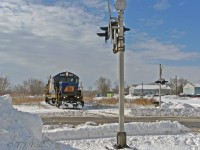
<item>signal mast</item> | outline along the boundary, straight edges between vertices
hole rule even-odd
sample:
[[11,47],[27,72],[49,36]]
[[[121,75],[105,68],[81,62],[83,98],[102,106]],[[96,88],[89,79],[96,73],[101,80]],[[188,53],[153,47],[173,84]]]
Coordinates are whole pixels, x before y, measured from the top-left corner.
[[113,52],[114,54],[118,53],[119,59],[119,131],[117,134],[117,143],[114,147],[118,149],[128,147],[126,143],[126,133],[124,129],[124,54],[125,48],[124,41],[125,43],[124,36],[124,32],[131,30],[123,25],[123,17],[124,11],[127,5],[126,0],[116,0],[115,3],[115,7],[118,12],[118,17],[113,17],[111,16],[110,1],[108,0],[108,10],[109,22],[107,27],[100,27],[101,30],[106,31],[103,33],[97,33],[97,35],[101,37],[105,37],[105,42],[107,42],[107,40],[111,38],[111,41],[113,45]]

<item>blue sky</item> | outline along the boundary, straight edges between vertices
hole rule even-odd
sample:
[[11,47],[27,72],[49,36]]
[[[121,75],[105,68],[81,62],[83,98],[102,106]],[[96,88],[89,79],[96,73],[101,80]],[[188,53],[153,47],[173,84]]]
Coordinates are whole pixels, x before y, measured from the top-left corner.
[[[186,1],[180,0],[159,0],[146,1],[138,0],[132,0],[128,1],[128,5],[129,4],[125,15],[126,19],[126,24],[131,28],[140,32],[145,33],[150,37],[148,38],[153,38],[165,44],[171,44],[175,46],[182,46],[179,51],[187,53],[199,52],[199,42],[200,32],[199,28],[200,22],[200,16],[198,15],[200,11],[198,7],[200,5],[200,1],[195,0],[191,1],[187,0]],[[172,63],[167,61],[162,61],[160,62],[166,64],[170,65],[180,65],[185,66],[183,65],[199,66],[200,62],[198,58],[192,61],[190,60],[183,60]]]
[[[76,73],[80,78],[85,88],[91,87],[95,88],[94,84],[97,79],[102,76],[111,79],[113,83],[118,81],[118,54],[112,54],[112,45],[109,40],[106,45],[103,38],[98,37],[96,33],[101,31],[99,27],[108,25],[107,6],[107,0],[1,0],[0,5],[0,66],[1,74],[9,77],[12,83],[19,83],[30,78],[36,78],[46,81],[49,75],[53,75],[66,70]],[[176,76],[179,78],[184,78],[191,82],[200,82],[200,64],[200,28],[200,8],[200,1],[196,0],[127,0],[127,5],[124,15],[125,25],[132,30],[126,33],[125,70],[125,80],[127,85],[139,83],[151,83],[158,79],[158,72],[159,64],[164,65],[163,76],[168,80]],[[111,0],[112,16],[118,16],[114,6],[114,0]]]

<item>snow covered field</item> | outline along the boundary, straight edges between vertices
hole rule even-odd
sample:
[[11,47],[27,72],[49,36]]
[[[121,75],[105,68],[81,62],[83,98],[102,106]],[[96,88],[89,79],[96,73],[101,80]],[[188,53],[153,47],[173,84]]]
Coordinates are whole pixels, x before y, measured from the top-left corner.
[[[12,107],[10,95],[0,96],[0,114],[1,112],[0,121],[1,121],[0,128],[0,149],[5,150],[97,150],[95,149],[102,150],[107,148],[105,147],[111,148],[116,142],[116,137],[118,130],[118,123],[97,125],[95,122],[86,122],[85,124],[76,126],[72,125],[43,125],[40,116],[92,116],[96,115],[113,116],[118,116],[118,108],[104,108],[94,107],[91,105],[87,105],[81,110],[64,110],[42,103],[38,105],[24,105]],[[127,144],[131,147],[126,149],[136,148],[140,150],[200,150],[200,133],[192,131],[178,122],[163,121],[149,123],[137,122],[127,123],[125,125],[125,130],[127,134]],[[157,108],[149,107],[147,108],[143,107],[125,108],[125,115],[130,116],[136,115],[141,116],[147,115],[154,116],[191,116],[200,117],[200,99],[194,99],[180,98],[168,96],[169,97],[162,97],[163,105],[162,103],[162,108]]]

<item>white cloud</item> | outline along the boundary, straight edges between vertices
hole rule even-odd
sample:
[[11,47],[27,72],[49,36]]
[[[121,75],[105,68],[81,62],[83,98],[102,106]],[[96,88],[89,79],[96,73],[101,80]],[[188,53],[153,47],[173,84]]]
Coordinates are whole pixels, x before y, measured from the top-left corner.
[[[130,45],[126,46],[125,57],[125,68],[126,74],[125,72],[126,77],[125,79],[129,84],[134,83],[140,83],[142,82],[147,83],[151,83],[155,81],[159,78],[159,64],[164,62],[168,62],[174,65],[167,65],[163,64],[165,69],[164,74],[164,78],[168,79],[177,75],[186,79],[192,82],[200,81],[198,75],[200,71],[198,66],[187,66],[183,61],[197,61],[200,55],[200,53],[196,52],[185,52],[186,46],[184,45],[178,45],[168,42],[165,43],[161,41],[157,40],[146,33],[141,32],[137,30],[132,30],[132,34],[128,33],[126,39],[129,40],[125,43],[130,43]],[[181,61],[182,65],[179,65]]]
[[153,18],[155,19],[139,19],[139,21],[141,24],[141,26],[154,27],[156,27],[162,25],[164,23],[163,19],[159,19]]
[[[11,76],[19,77],[19,79],[24,80],[29,77],[39,76],[46,79],[46,76],[57,71],[69,70],[73,70],[81,76],[84,72],[91,73],[97,66],[100,71],[105,60],[97,62],[101,57],[109,57],[109,52],[102,48],[104,40],[97,37],[96,33],[98,28],[97,24],[105,24],[102,20],[104,13],[98,15],[98,16],[87,11],[80,5],[76,5],[68,7],[67,5],[61,7],[57,5],[53,6],[46,6],[39,3],[35,4],[26,2],[22,0],[17,0],[14,2],[6,0],[0,4],[1,9],[0,18],[0,26],[2,30],[0,32],[0,39],[1,66],[3,66],[1,71],[11,74]],[[101,6],[105,3],[100,1],[97,4]],[[20,74],[12,73],[14,72],[18,72]],[[89,66],[94,65],[94,68]],[[78,71],[82,69],[82,72]]]
[[169,32],[170,36],[175,39],[178,39],[187,35],[188,34],[184,31],[182,31],[175,29],[171,29]]
[[134,49],[137,50],[138,54],[141,58],[155,60],[171,60],[175,61],[180,60],[186,60],[198,58],[199,54],[197,53],[187,53],[182,51],[182,49],[186,46],[182,45],[174,45],[170,43],[163,43],[158,41],[154,39],[149,39],[149,40],[138,43],[134,45]]
[[[14,82],[18,83],[30,77],[42,79],[45,81],[50,74],[52,75],[65,70],[71,71],[79,75],[82,82],[85,87],[92,86],[97,79],[102,76],[112,79],[113,82],[117,81],[118,75],[118,54],[114,55],[112,52],[112,47],[110,43],[105,44],[104,39],[97,36],[96,33],[101,32],[99,28],[101,26],[107,25],[107,20],[103,20],[107,17],[107,2],[102,0],[90,1],[58,1],[53,5],[47,5],[43,4],[39,1],[11,0],[3,0],[0,4],[0,60],[0,69],[2,73],[8,75],[12,80]],[[156,61],[161,59],[166,60],[184,60],[193,57],[195,53],[183,53],[181,46],[163,43],[154,39],[147,38],[145,34],[129,32],[127,38],[134,36],[132,43],[126,46],[128,48],[125,52],[125,80],[129,83],[144,81],[152,81],[152,77],[157,76],[157,64],[149,64],[150,60]],[[139,36],[135,36],[135,34],[142,34]],[[130,49],[130,45],[134,46]]]
[[[143,82],[147,84],[148,83],[152,83],[159,79],[159,64],[162,62],[160,61],[154,62],[153,61],[148,59],[151,58],[151,56],[147,57],[149,56],[144,57],[139,54],[141,53],[132,52],[128,50],[127,50],[125,54],[125,79],[126,83],[131,84],[140,84]],[[186,65],[179,66],[175,64],[176,65],[169,65],[161,64],[164,66],[163,69],[163,78],[165,78],[168,82],[170,78],[175,78],[173,77],[178,76],[178,78],[182,78],[186,79],[191,82],[196,83],[200,81],[199,77],[200,71],[200,67],[198,66],[184,66]],[[152,51],[152,53],[151,55],[156,55],[156,53]],[[175,57],[173,53],[171,53],[171,56]]]
[[159,0],[154,6],[155,9],[161,11],[168,9],[170,6],[170,4],[169,4],[168,0]]

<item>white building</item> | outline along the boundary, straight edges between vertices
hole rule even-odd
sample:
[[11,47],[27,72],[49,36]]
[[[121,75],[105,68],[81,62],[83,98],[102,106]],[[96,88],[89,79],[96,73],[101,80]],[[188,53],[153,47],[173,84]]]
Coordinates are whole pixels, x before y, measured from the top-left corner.
[[130,95],[134,95],[134,90],[137,85],[131,85],[129,88],[129,93]]
[[183,87],[183,94],[186,95],[200,95],[200,84],[196,84],[188,83]]
[[[139,85],[135,86],[130,86],[129,90],[129,94],[134,95],[158,95],[159,93],[159,85]],[[170,94],[171,88],[169,86],[165,85],[161,85],[161,95],[168,95]]]

